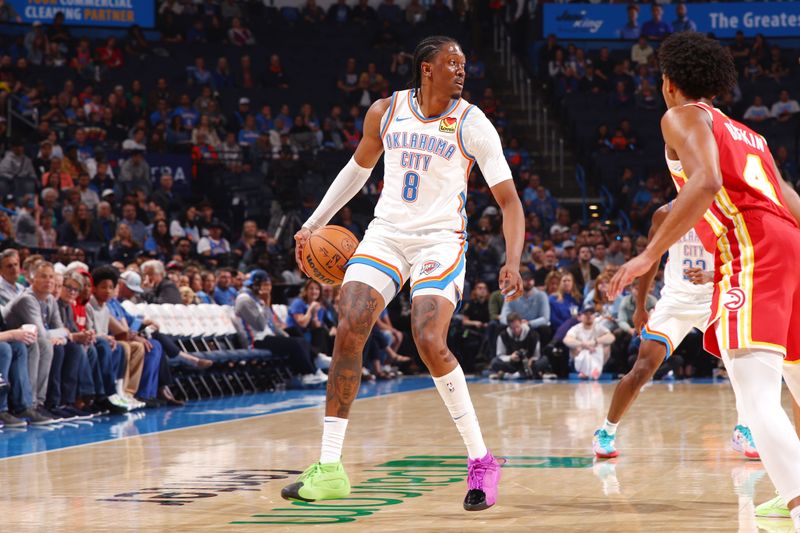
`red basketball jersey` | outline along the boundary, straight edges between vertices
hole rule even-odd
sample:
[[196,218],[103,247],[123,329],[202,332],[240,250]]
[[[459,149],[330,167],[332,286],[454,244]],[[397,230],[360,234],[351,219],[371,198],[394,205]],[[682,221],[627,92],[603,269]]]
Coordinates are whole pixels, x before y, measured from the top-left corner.
[[[712,120],[712,128],[718,149],[723,184],[697,228],[703,242],[715,240],[715,287],[709,324],[705,337],[705,349],[719,356],[719,349],[768,349],[783,352],[789,361],[800,356],[800,336],[793,334],[800,315],[800,287],[790,265],[800,258],[800,230],[785,201],[766,140],[746,126],[731,119],[718,110],[703,103],[692,103],[708,113]],[[679,189],[686,181],[686,175],[673,169],[675,162],[669,162],[675,183]],[[720,320],[719,336],[714,325]]]

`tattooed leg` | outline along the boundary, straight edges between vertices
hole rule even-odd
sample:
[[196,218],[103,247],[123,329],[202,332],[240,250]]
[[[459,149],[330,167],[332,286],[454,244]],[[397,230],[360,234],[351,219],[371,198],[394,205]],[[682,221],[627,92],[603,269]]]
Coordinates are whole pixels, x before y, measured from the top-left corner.
[[371,287],[361,282],[350,282],[342,286],[340,305],[340,314],[332,360],[328,375],[326,406],[326,415],[341,418],[347,418],[352,403],[355,399],[360,386],[362,367],[362,355],[365,344],[379,315],[384,308],[384,301],[380,293]]
[[434,378],[448,374],[458,366],[458,362],[447,346],[447,333],[454,310],[453,304],[445,298],[440,296],[426,295],[413,298],[411,315],[412,329],[413,336],[421,358]]

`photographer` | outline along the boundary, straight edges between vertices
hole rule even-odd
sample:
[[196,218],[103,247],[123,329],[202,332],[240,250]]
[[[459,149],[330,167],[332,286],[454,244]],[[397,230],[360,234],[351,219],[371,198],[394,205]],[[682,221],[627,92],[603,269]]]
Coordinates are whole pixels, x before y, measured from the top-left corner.
[[509,379],[534,378],[541,378],[543,372],[547,370],[549,366],[547,359],[540,356],[540,343],[538,335],[518,313],[511,313],[507,319],[509,326],[498,335],[496,355],[491,364],[490,369],[493,373],[489,377],[502,379],[507,374]]

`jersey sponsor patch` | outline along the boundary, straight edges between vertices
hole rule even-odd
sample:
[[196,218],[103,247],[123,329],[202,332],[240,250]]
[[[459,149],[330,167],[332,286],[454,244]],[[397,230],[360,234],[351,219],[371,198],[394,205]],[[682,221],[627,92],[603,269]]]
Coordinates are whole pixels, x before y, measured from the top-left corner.
[[726,292],[722,297],[723,306],[730,311],[735,311],[743,307],[746,301],[746,296],[743,290],[737,287],[734,287]]
[[442,265],[436,261],[427,261],[422,264],[420,271],[420,275],[423,276],[429,275]]
[[447,117],[440,120],[439,126],[439,131],[446,133],[455,133],[456,129],[457,118],[453,117]]

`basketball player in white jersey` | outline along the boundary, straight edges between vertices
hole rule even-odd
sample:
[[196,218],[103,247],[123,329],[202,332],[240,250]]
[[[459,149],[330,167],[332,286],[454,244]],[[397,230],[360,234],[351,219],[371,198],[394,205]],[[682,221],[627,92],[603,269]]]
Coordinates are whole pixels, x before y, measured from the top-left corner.
[[360,385],[363,347],[378,316],[406,282],[410,281],[412,302],[412,333],[421,357],[430,371],[437,388],[466,445],[468,456],[468,490],[463,505],[466,510],[483,510],[495,504],[501,465],[486,448],[461,367],[446,345],[449,322],[460,301],[463,287],[467,243],[465,206],[467,179],[476,161],[503,213],[503,229],[506,245],[506,262],[499,272],[499,284],[507,300],[521,295],[522,287],[519,265],[524,236],[524,214],[496,131],[481,110],[460,98],[465,78],[465,57],[458,43],[447,37],[428,37],[415,49],[413,88],[375,102],[366,113],[363,137],[352,159],[337,176],[318,207],[295,237],[298,255],[313,230],[323,226],[363,187],[380,157],[384,152],[384,186],[369,228],[348,265],[341,292],[340,318],[329,376],[320,459],[281,492],[285,499],[309,501],[343,498],[350,494],[350,484],[340,459],[350,408]]
[[[711,302],[713,294],[713,279],[714,257],[704,249],[703,244],[695,230],[691,229],[687,234],[670,247],[664,274],[665,285],[654,311],[648,316],[645,305],[650,286],[658,271],[659,263],[654,263],[650,270],[639,279],[640,284],[634,316],[634,325],[641,333],[642,340],[636,362],[630,372],[623,377],[615,389],[607,417],[603,426],[595,432],[593,440],[594,453],[599,458],[612,458],[620,455],[615,445],[616,430],[621,418],[637,397],[641,389],[653,376],[662,363],[694,328],[704,331],[711,313]],[[749,459],[759,458],[750,430],[743,419],[737,395],[738,422],[734,429],[731,444],[734,450],[743,454]],[[653,215],[650,236],[656,232],[672,207],[670,203],[659,208]]]

